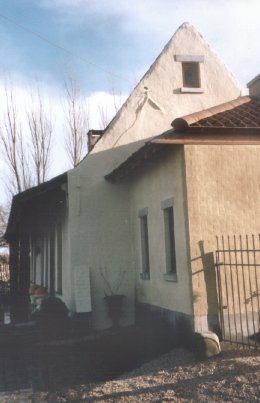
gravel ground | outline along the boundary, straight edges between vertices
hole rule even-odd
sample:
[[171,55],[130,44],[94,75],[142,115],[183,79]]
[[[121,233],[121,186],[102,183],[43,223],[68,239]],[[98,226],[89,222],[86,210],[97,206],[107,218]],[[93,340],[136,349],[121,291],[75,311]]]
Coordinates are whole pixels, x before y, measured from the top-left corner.
[[158,358],[143,365],[139,368],[111,381],[85,384],[53,393],[42,392],[33,394],[31,390],[26,390],[0,394],[0,401],[8,403],[15,402],[23,403],[36,402],[47,402],[51,403],[66,402],[183,402],[189,401],[198,402],[247,402],[260,401],[260,350],[245,350],[223,345],[221,355],[202,361],[196,360],[191,352],[183,349],[176,349]]

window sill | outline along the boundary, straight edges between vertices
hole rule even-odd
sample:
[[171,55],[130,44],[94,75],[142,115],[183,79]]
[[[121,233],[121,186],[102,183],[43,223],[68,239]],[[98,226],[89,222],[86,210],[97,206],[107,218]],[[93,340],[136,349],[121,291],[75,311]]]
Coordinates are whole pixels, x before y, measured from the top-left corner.
[[175,273],[165,273],[164,276],[164,280],[170,282],[177,282],[177,274]]
[[150,280],[150,273],[146,273],[142,272],[144,273],[140,273],[140,279],[145,280]]
[[201,88],[185,87],[181,87],[180,90],[181,93],[204,93],[204,90]]

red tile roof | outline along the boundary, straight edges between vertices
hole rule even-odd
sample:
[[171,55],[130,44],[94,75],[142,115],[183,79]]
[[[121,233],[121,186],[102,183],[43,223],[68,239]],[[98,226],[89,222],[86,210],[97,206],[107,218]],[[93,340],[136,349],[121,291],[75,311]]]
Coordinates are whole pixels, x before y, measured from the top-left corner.
[[184,130],[190,127],[206,127],[229,128],[260,128],[260,100],[255,98],[244,96],[230,102],[225,103],[212,108],[207,109],[203,111],[175,119],[172,123],[173,127],[178,130]]
[[246,145],[250,144],[255,145],[260,145],[260,99],[244,96],[232,101],[195,113],[176,119],[171,123],[174,129],[167,131],[147,142],[139,149],[130,156],[120,165],[104,177],[108,180],[113,181],[120,180],[136,169],[147,160],[150,158],[154,158],[161,153],[165,152],[165,145],[171,145],[200,144],[200,145],[211,144],[232,145],[237,144]]

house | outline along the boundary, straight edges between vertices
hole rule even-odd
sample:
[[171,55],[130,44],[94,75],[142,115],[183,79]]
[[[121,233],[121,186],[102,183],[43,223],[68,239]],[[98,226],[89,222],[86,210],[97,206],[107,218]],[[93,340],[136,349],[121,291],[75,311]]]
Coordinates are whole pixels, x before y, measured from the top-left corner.
[[[220,104],[238,99],[232,105],[240,104],[241,88],[231,74],[191,24],[185,22],[176,32],[103,133],[98,131],[89,132],[89,143],[92,147],[88,155],[76,168],[45,183],[15,196],[13,200],[6,236],[10,244],[10,257],[12,292],[26,295],[30,281],[46,287],[50,294],[59,296],[66,304],[72,314],[85,314],[91,318],[91,326],[95,329],[103,329],[111,325],[104,298],[106,294],[116,293],[125,294],[124,313],[121,322],[122,326],[135,322],[135,305],[142,306],[146,312],[156,309],[173,322],[179,314],[196,321],[196,329],[209,313],[200,308],[204,304],[204,297],[200,296],[195,310],[193,298],[196,292],[190,262],[198,257],[196,224],[188,212],[194,210],[193,217],[197,217],[196,208],[207,212],[207,198],[201,203],[194,189],[195,182],[205,197],[204,189],[200,180],[200,168],[193,179],[196,163],[196,152],[202,165],[205,157],[201,151],[193,152],[193,146],[184,144],[182,133],[178,144],[167,146],[157,141],[172,141],[175,135],[170,125],[173,119],[182,122],[179,117],[197,113]],[[200,291],[200,280],[196,276],[197,288]],[[207,182],[205,189],[210,192],[210,186]],[[202,234],[198,240],[207,239]],[[166,261],[164,256],[166,239]],[[157,139],[159,133],[165,134]]]
[[[148,315],[150,311],[158,313],[174,324],[180,316],[189,320],[197,331],[203,332],[209,329],[219,333],[219,327],[226,328],[227,337],[235,341],[247,338],[258,331],[259,325],[259,305],[260,301],[259,286],[259,240],[250,239],[246,236],[246,245],[241,241],[241,237],[232,239],[234,234],[259,234],[260,220],[259,208],[260,114],[260,92],[258,97],[244,96],[217,106],[173,120],[173,129],[153,138],[106,176],[107,180],[118,187],[127,186],[131,200],[130,219],[132,223],[133,245],[138,261],[136,272],[136,298],[139,312]],[[219,248],[216,239],[217,235],[233,235],[224,242]],[[218,277],[215,271],[215,253],[217,249],[223,258],[218,261]],[[219,324],[220,314],[223,323]]]

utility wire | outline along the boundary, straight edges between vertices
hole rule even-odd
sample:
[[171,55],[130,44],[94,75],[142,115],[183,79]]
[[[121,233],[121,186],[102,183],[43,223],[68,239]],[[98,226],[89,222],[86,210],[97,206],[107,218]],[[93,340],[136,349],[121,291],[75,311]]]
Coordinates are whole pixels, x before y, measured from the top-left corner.
[[23,30],[37,37],[43,41],[54,47],[55,47],[65,52],[69,55],[74,57],[77,58],[85,63],[90,65],[108,74],[117,78],[125,81],[131,84],[132,85],[133,83],[129,80],[128,79],[110,71],[95,63],[75,54],[71,51],[62,46],[51,41],[47,38],[34,31],[29,28],[28,28],[6,16],[0,13],[0,18],[4,19],[10,23]]

